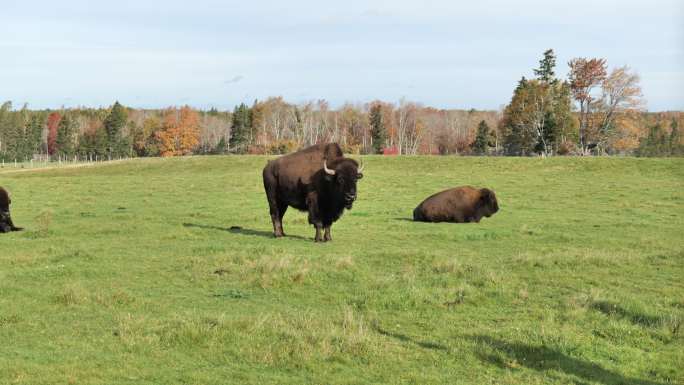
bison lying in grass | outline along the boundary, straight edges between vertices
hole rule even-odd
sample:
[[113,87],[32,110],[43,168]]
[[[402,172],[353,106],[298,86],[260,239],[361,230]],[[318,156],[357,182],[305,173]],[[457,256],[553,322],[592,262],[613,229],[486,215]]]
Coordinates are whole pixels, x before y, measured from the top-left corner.
[[13,223],[10,215],[9,206],[11,204],[11,200],[8,193],[4,188],[0,187],[0,233],[4,233],[14,231],[19,231],[23,229],[16,227]]
[[489,217],[498,211],[498,203],[494,192],[486,188],[478,189],[468,186],[464,186],[446,190],[435,194],[426,199],[414,209],[413,215],[414,221],[433,222],[453,222],[458,223],[479,222],[482,217]]

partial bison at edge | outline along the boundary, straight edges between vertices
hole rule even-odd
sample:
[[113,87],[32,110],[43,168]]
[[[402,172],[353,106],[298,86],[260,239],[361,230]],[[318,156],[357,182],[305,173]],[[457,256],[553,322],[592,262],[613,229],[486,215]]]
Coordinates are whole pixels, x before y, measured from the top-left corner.
[[[356,185],[358,180],[362,178],[362,169],[355,160],[343,157],[342,150],[336,142],[311,146],[268,162],[263,171],[263,180],[272,219],[275,237],[285,236],[282,225],[282,219],[289,206],[309,213],[308,220],[316,228],[315,242],[331,241],[331,225],[342,215],[344,208],[351,209],[356,197]],[[326,233],[322,237],[321,229]]]
[[0,187],[0,233],[4,233],[12,231],[19,231],[23,229],[16,227],[13,223],[10,215],[9,206],[11,204],[11,200],[8,193],[4,188]]
[[499,210],[497,199],[494,191],[486,188],[478,189],[468,186],[464,186],[446,190],[435,194],[426,199],[414,209],[413,216],[414,221],[433,222],[453,222],[458,223],[479,222],[482,217],[489,217]]

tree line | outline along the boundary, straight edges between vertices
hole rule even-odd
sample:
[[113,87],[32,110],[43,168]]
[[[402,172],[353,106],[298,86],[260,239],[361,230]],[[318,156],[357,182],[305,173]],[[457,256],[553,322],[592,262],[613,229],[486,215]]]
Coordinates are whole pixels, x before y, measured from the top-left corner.
[[74,108],[54,110],[31,110],[26,105],[16,110],[10,101],[0,105],[0,159],[7,161],[22,161],[43,157],[54,159],[110,159],[119,157],[178,156],[193,154],[283,154],[314,143],[336,141],[349,153],[493,155],[523,156],[547,155],[624,154],[642,156],[682,156],[684,149],[679,131],[684,119],[683,112],[648,113],[644,110],[638,75],[625,66],[608,70],[605,58],[575,58],[568,63],[569,72],[566,80],[556,76],[556,55],[547,49],[530,79],[523,76],[514,89],[510,102],[499,111],[453,110],[437,109],[402,99],[396,104],[377,100],[363,104],[347,103],[333,110],[325,100],[293,104],[278,96],[237,106],[232,111],[200,110],[186,106],[161,109],[133,109],[116,102],[108,108]]

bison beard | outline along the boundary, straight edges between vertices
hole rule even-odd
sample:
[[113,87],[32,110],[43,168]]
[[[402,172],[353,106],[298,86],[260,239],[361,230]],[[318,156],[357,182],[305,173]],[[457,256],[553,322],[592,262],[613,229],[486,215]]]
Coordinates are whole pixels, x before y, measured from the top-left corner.
[[9,208],[11,201],[7,192],[4,188],[0,187],[0,233],[4,233],[12,231],[19,231],[23,228],[15,227],[13,223],[10,215]]
[[[275,238],[285,236],[282,225],[282,219],[289,206],[309,213],[308,220],[316,229],[315,241],[331,241],[331,225],[342,215],[344,208],[351,209],[356,197],[356,181],[362,178],[361,170],[355,160],[344,157],[338,143],[315,145],[268,162],[263,171],[263,179],[273,225]],[[324,236],[320,233],[324,229]]]
[[453,222],[458,223],[479,222],[482,217],[489,217],[498,211],[498,202],[495,193],[491,190],[485,188],[481,189],[477,189],[469,186],[464,186],[443,191],[429,197],[416,207],[413,213],[414,221],[433,222]]

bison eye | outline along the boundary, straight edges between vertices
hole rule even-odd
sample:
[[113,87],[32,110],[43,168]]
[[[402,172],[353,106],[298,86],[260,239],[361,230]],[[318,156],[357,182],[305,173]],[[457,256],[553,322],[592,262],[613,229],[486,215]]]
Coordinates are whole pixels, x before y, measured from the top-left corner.
[[344,185],[344,179],[341,177],[338,178],[338,183],[342,185],[343,183]]

